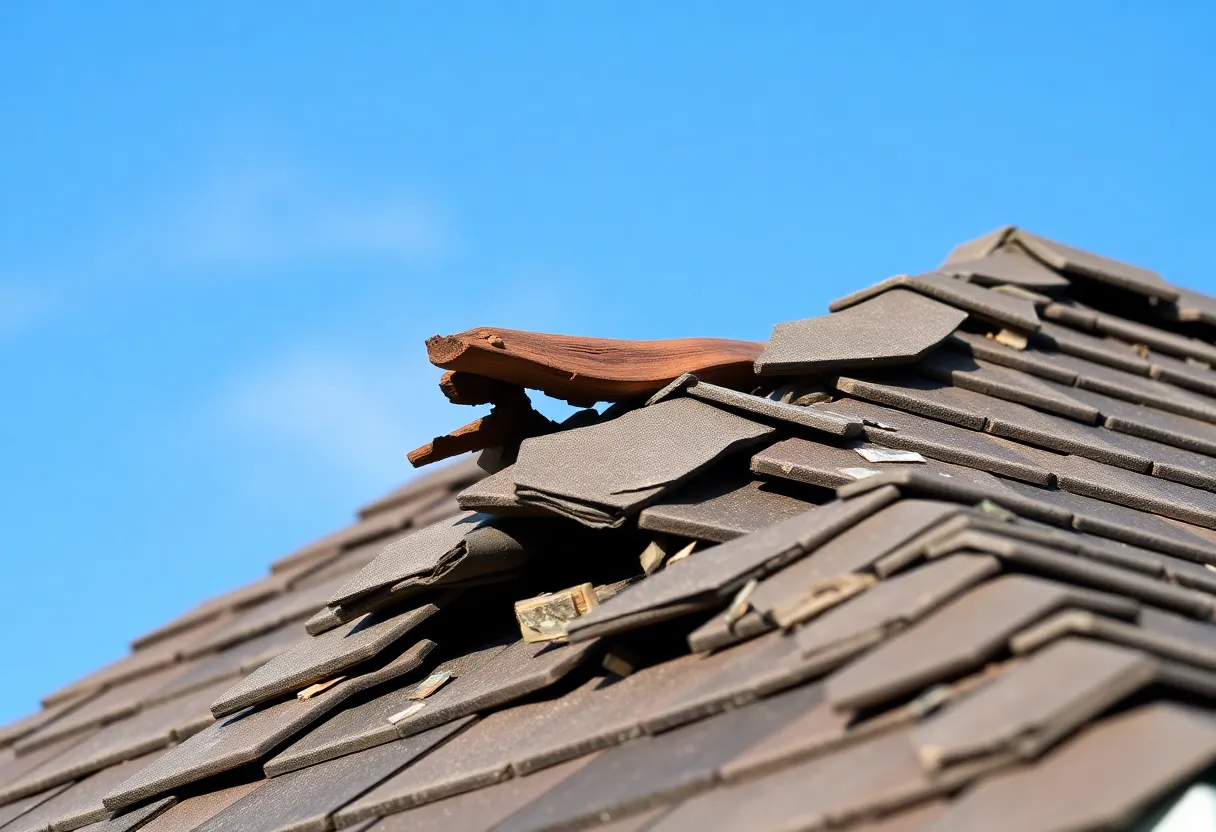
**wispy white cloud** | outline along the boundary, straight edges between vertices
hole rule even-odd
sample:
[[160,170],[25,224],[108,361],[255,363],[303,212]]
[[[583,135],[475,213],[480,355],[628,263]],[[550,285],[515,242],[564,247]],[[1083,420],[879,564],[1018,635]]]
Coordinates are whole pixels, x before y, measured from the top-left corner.
[[134,216],[106,237],[90,265],[102,273],[163,277],[165,272],[187,272],[221,278],[227,274],[277,270],[340,258],[345,261],[373,259],[400,264],[430,263],[448,250],[450,236],[437,208],[401,185],[368,185],[333,180],[287,164],[260,162],[227,166],[177,187],[169,187],[142,216]]
[[315,346],[289,352],[232,380],[201,410],[210,428],[219,428],[219,440],[240,447],[229,459],[238,464],[251,453],[286,462],[279,476],[285,479],[302,470],[338,479],[356,489],[376,488],[403,479],[410,471],[403,455],[433,430],[443,403],[441,395],[423,396],[419,392],[435,382],[417,362],[360,356],[342,348]]
[[298,171],[276,166],[252,166],[224,173],[210,180],[187,198],[181,215],[173,220],[177,228],[167,238],[177,254],[196,264],[250,266],[299,263],[321,256],[371,256],[408,262],[436,256],[445,246],[445,234],[432,209],[424,208],[417,199],[399,192],[361,191],[328,183]]
[[48,290],[0,280],[0,338],[16,336],[35,326],[52,313],[56,303],[55,294]]

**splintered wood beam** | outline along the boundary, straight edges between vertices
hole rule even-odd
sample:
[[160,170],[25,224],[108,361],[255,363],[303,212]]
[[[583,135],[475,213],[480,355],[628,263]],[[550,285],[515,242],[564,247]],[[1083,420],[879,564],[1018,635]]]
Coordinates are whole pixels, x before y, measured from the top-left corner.
[[754,383],[753,363],[764,348],[765,343],[708,338],[696,338],[655,341],[633,341],[578,337],[491,328],[479,328],[448,336],[434,336],[426,341],[430,361],[436,366],[461,373],[468,373],[541,391],[550,396],[584,407],[599,401],[618,401],[651,395],[683,373],[693,373],[707,382],[746,388]]
[[407,458],[414,467],[419,467],[468,452],[484,450],[492,447],[517,444],[526,438],[550,432],[556,428],[555,424],[533,409],[525,402],[524,406],[499,405],[493,408],[490,414],[475,420],[409,452]]
[[506,402],[528,402],[527,395],[521,386],[496,379],[465,372],[449,371],[443,375],[440,381],[440,389],[451,403],[465,405],[496,404]]

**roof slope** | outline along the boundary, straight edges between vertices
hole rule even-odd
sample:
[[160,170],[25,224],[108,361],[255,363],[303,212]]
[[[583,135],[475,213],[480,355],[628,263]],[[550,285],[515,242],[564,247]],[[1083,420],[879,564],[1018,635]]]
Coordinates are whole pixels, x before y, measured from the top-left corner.
[[[354,524],[275,562],[264,580],[207,602],[133,643],[130,655],[45,698],[41,711],[0,730],[0,830],[243,830],[852,829],[879,832],[1128,828],[1158,814],[1216,764],[1216,300],[1171,285],[1157,274],[1008,227],[957,247],[935,273],[896,277],[831,304],[831,315],[777,324],[768,344],[703,340],[625,343],[483,328],[429,342],[433,361],[449,370],[440,387],[454,404],[492,404],[492,412],[410,455],[419,464],[480,449],[364,507]],[[556,424],[530,410],[524,384],[581,404],[613,402]]]

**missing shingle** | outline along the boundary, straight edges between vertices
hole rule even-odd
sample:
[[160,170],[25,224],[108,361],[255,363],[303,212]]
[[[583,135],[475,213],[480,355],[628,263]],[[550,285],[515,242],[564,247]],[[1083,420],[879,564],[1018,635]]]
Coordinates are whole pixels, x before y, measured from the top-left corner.
[[856,480],[864,479],[873,476],[878,475],[880,472],[876,470],[863,467],[849,467],[845,468],[837,468],[839,472]]

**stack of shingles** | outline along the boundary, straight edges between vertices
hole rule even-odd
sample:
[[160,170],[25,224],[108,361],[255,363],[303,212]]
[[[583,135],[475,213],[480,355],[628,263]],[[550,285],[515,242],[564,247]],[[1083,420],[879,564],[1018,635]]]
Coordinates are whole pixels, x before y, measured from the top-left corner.
[[[1216,487],[1216,375],[1211,369],[1215,301],[1171,287],[1154,274],[1007,227],[960,247],[935,274],[896,278],[832,304],[833,315],[778,325],[768,345],[702,340],[626,343],[479,329],[427,344],[452,402],[495,405],[489,416],[419,449],[418,462],[480,447],[490,476],[459,493],[457,513],[387,545],[367,541],[406,526],[399,516],[453,510],[448,495],[427,510],[416,487],[377,505],[351,530],[280,562],[272,578],[310,586],[327,605],[307,622],[308,638],[219,692],[191,683],[219,719],[165,752],[161,743],[87,790],[117,815],[106,828],[240,830],[569,829],[804,828],[1048,830],[1122,827],[1216,761],[1216,625]],[[568,624],[565,640],[529,644],[499,626],[499,607],[564,579],[606,581],[648,573]],[[278,614],[268,601],[259,615],[168,629],[143,649],[193,631],[199,638],[173,656],[256,642]],[[602,414],[586,409],[561,426],[528,415],[524,386],[578,403],[616,402]],[[95,731],[83,704],[65,698],[67,713],[43,718],[64,725],[25,757]],[[60,779],[18,776],[10,801],[39,789],[46,807],[90,782],[55,795],[68,769],[50,760]]]
[[401,532],[458,511],[453,494],[484,475],[473,464],[461,464],[423,478],[363,509],[356,524],[276,563],[270,576],[255,583],[211,600],[134,642],[132,654],[44,699],[43,710],[0,730],[0,827],[8,830],[75,829],[107,816],[103,796],[158,758],[172,745],[186,740],[215,722],[209,705],[244,674],[253,671],[305,638],[304,621],[323,607],[332,594]]

